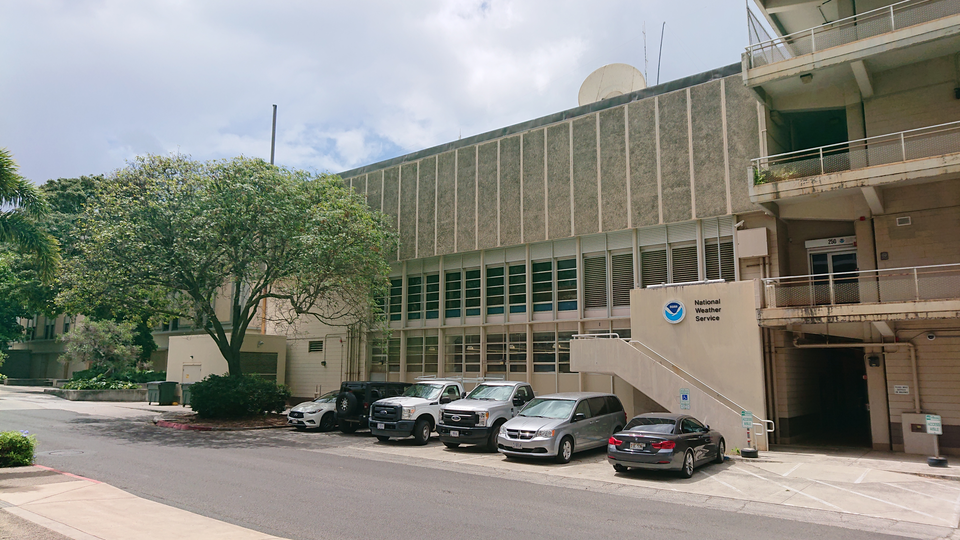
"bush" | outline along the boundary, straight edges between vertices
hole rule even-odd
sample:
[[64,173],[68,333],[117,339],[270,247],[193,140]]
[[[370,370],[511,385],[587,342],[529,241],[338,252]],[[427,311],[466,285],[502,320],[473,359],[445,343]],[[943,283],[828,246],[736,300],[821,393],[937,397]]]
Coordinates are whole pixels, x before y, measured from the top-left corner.
[[253,375],[225,376],[210,375],[203,380],[191,385],[190,407],[197,412],[198,416],[205,418],[233,418],[260,415],[270,412],[281,413],[286,407],[286,401],[291,395],[289,389],[283,385]]
[[6,431],[0,433],[0,467],[14,467],[32,465],[34,458],[34,453],[36,445],[36,438],[25,431]]
[[78,390],[108,390],[135,389],[141,388],[139,384],[130,382],[113,380],[100,376],[88,379],[72,380],[62,385],[61,389]]
[[97,378],[105,380],[111,380],[141,383],[166,380],[166,371],[139,370],[129,370],[122,372],[113,374],[109,377],[105,376],[107,371],[105,367],[99,366],[95,366],[89,369],[74,372],[71,378],[73,381]]
[[0,383],[8,378],[7,375],[0,373]]

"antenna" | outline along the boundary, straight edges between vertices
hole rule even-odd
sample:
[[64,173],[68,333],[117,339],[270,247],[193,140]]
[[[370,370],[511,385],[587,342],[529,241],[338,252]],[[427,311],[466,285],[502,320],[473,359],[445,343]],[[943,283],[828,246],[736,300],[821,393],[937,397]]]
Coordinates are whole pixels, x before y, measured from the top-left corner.
[[273,117],[272,124],[271,141],[270,164],[274,164],[275,148],[276,123],[277,115],[277,105],[273,103]]
[[662,27],[658,58],[657,81],[657,85],[659,85],[660,79],[659,74],[660,76],[660,64],[662,56],[662,48],[665,26],[665,22],[664,20]]
[[648,79],[648,64],[647,49],[647,45],[645,27],[645,21],[642,27],[643,40],[644,54],[644,71],[643,73],[645,81]]

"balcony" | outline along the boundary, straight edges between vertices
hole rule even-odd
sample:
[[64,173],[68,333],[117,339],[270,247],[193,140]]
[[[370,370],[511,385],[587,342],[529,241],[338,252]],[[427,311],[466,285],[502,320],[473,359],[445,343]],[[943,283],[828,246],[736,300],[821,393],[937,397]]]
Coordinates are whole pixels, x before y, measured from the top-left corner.
[[[836,67],[872,57],[883,57],[882,63],[888,68],[943,54],[943,39],[955,39],[960,33],[960,3],[956,0],[906,0],[822,25],[756,43],[747,47],[743,59],[744,82],[751,87],[762,87],[768,92],[785,89],[769,83],[812,71]],[[895,54],[911,47],[910,54]],[[852,75],[848,68],[842,74]]]
[[809,149],[753,159],[750,171],[751,184],[749,190],[751,201],[755,203],[766,203],[788,198],[814,195],[843,189],[872,188],[907,180],[921,181],[939,181],[960,173],[960,122],[953,122],[923,128]]
[[936,319],[960,317],[960,264],[939,265],[800,276],[794,276],[763,279],[764,289],[764,301],[758,315],[761,326],[784,326],[788,324],[814,324],[848,322],[873,322],[915,319]]

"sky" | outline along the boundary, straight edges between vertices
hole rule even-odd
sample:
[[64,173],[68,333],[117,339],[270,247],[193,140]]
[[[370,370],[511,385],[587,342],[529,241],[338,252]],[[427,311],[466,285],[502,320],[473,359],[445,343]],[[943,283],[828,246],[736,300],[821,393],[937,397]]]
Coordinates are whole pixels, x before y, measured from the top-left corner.
[[647,72],[648,85],[656,84],[661,24],[666,23],[659,77],[662,83],[737,62],[748,41],[744,0],[415,0],[400,1],[102,0],[0,0],[0,146],[11,150],[23,176],[38,184],[50,179],[113,173],[138,155],[181,153],[203,161],[242,155],[269,159],[273,103],[278,106],[276,164],[319,172],[339,172],[575,107],[580,86],[589,73],[608,63],[627,63]]

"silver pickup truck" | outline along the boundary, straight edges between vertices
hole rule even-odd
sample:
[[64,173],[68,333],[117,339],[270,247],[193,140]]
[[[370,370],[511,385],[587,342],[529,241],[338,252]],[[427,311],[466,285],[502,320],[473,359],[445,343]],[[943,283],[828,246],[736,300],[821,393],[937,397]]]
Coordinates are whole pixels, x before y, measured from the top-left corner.
[[442,443],[449,448],[455,448],[462,444],[484,445],[489,451],[497,451],[497,437],[501,425],[515,416],[524,405],[534,397],[534,393],[529,383],[513,381],[485,381],[473,389],[465,398],[446,405],[440,411],[440,419],[436,429]]

